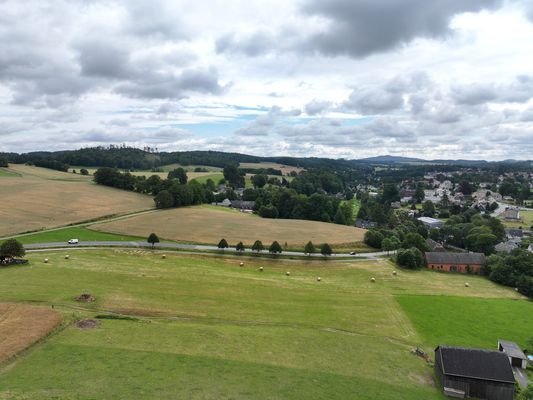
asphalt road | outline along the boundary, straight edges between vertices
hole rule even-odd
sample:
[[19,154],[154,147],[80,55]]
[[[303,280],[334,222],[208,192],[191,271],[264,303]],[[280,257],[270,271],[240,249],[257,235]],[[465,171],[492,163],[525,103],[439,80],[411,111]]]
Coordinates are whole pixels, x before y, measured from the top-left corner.
[[[148,242],[126,241],[85,241],[78,244],[68,244],[64,242],[55,242],[31,244],[24,245],[25,249],[31,250],[34,249],[60,248],[95,247],[121,247],[144,248],[149,248],[153,247]],[[153,248],[159,250],[168,249],[172,249],[194,251],[217,251],[221,250],[217,246],[171,243],[156,243]],[[335,253],[328,257],[334,258],[338,257],[349,258],[374,258],[387,255],[387,252],[375,252],[371,253],[364,253],[353,255],[346,253]],[[296,256],[306,256],[306,254],[301,252],[287,251],[283,251],[281,255]],[[236,252],[235,247],[230,247],[224,250],[230,252]],[[319,253],[315,253],[308,256],[315,257],[324,257]],[[243,253],[250,254],[254,252],[250,249],[245,249]],[[260,253],[267,254],[268,250],[264,250]]]

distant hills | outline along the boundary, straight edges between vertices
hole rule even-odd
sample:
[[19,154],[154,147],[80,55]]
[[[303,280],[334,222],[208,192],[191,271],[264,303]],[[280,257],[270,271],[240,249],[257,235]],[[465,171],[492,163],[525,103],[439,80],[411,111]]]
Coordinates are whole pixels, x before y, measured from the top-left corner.
[[340,170],[376,166],[395,166],[440,165],[470,167],[493,165],[514,165],[529,168],[533,166],[532,161],[509,160],[494,162],[489,162],[484,160],[444,159],[438,159],[428,160],[417,158],[388,155],[349,160],[314,157],[288,157],[284,156],[262,157],[243,154],[212,151],[155,152],[151,149],[138,149],[122,145],[117,146],[86,148],[75,150],[51,152],[42,151],[21,154],[13,153],[0,153],[0,159],[13,163],[27,163],[42,164],[59,163],[63,165],[95,167],[106,166],[127,169],[147,169],[175,163],[185,165],[201,165],[222,167],[230,163],[248,163],[273,162],[285,165],[306,168],[322,168]]

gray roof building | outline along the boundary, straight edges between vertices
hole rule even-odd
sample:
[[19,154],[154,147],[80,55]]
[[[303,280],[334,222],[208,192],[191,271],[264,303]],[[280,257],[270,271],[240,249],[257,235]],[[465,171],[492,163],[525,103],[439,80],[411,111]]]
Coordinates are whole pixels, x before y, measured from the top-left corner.
[[428,264],[440,264],[475,265],[483,265],[486,259],[484,253],[475,253],[471,252],[467,253],[440,252],[439,252],[426,252],[425,254],[426,260]]

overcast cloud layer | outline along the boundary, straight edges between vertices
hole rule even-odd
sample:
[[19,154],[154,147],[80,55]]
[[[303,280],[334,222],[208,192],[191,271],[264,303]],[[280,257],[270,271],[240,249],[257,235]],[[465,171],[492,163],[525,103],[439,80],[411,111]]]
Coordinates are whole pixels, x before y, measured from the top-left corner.
[[239,0],[190,2],[170,0],[57,0],[52,2],[0,0],[0,151],[54,150],[123,143],[140,147],[156,147],[162,151],[209,149],[263,155],[314,156],[356,158],[384,154],[429,158],[504,159],[533,159],[533,8],[528,0],[292,0]]

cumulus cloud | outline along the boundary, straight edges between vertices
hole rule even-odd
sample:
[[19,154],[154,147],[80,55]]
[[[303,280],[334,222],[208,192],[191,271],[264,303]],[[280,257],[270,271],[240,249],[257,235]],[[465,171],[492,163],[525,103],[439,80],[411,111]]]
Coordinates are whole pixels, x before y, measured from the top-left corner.
[[456,85],[452,87],[452,95],[454,99],[458,104],[475,105],[491,102],[511,102],[522,103],[526,102],[533,97],[533,77],[522,75],[517,77],[514,81],[508,84],[478,83],[463,85]]
[[309,0],[304,3],[303,10],[307,14],[325,19],[327,23],[325,28],[321,32],[313,34],[307,42],[305,47],[330,56],[345,55],[356,57],[363,57],[378,52],[387,51],[420,37],[429,38],[441,38],[450,32],[449,24],[452,18],[459,13],[475,12],[485,8],[493,8],[498,6],[503,2],[499,0],[451,0],[438,2],[422,0],[375,0],[371,1],[355,0],[333,0],[329,1]]
[[327,101],[323,101],[315,99],[313,99],[313,100],[305,105],[305,111],[307,115],[313,116],[321,113],[328,109],[331,105],[331,102]]

